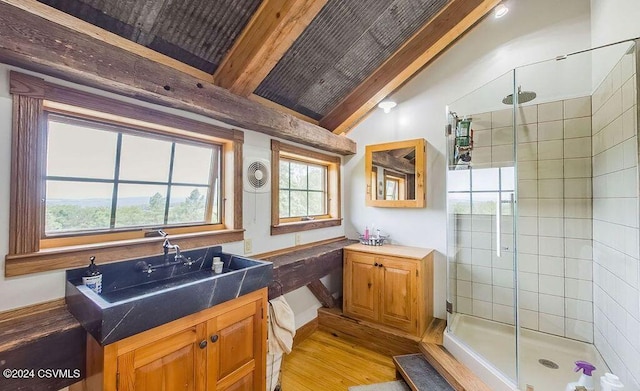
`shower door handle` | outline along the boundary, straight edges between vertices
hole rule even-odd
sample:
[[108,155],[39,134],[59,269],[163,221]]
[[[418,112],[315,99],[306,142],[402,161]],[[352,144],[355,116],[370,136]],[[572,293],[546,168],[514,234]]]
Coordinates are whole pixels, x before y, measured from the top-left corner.
[[[502,247],[501,242],[501,228],[502,206],[503,202],[501,198],[501,193],[499,192],[497,197],[496,220],[496,256],[501,257],[502,250],[507,250],[511,249],[508,246]],[[509,201],[505,201],[511,205],[511,211],[515,210],[513,206],[515,202],[514,194],[511,192]],[[512,212],[513,217],[515,218],[515,216]]]
[[496,256],[501,258],[501,226],[502,206],[501,193],[499,192],[497,193],[496,222]]

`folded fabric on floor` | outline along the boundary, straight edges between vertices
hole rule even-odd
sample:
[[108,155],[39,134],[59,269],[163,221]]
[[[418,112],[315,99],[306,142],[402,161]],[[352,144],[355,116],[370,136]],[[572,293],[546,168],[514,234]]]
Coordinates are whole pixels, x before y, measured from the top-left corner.
[[398,380],[400,381],[394,381],[390,382],[380,383],[369,385],[355,386],[349,387],[348,391],[411,391],[404,381]]

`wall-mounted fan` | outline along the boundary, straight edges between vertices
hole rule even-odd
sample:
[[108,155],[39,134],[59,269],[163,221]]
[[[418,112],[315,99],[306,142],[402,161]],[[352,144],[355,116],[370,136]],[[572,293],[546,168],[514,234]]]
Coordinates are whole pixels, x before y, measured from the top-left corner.
[[244,160],[243,177],[244,187],[245,191],[260,193],[270,191],[270,164],[268,160],[257,158],[248,158]]

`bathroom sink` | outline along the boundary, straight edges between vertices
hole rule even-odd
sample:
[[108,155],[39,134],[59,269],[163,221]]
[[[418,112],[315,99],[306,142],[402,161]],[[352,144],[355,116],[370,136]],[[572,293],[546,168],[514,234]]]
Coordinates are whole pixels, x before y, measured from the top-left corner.
[[[81,283],[85,268],[68,270],[66,274],[66,302],[69,310],[101,345],[106,345],[127,337],[219,304],[267,286],[272,281],[272,263],[221,252],[221,246],[181,252],[191,263],[184,261],[174,262],[173,254],[142,258],[102,265],[98,265],[103,275],[102,294],[97,294]],[[224,263],[222,274],[215,274],[211,269],[214,256],[220,257]],[[167,263],[175,264],[166,267]]]

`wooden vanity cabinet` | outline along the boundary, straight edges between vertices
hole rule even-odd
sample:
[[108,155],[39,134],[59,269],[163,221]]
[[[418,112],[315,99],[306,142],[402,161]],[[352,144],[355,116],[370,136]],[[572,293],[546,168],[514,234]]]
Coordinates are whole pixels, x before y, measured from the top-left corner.
[[391,245],[377,246],[366,246],[359,243],[344,248],[343,313],[347,316],[357,319],[374,322],[386,326],[417,336],[422,336],[433,317],[433,252],[429,249]]
[[88,336],[87,377],[82,388],[74,388],[70,390],[109,391],[156,391],[160,390],[209,391],[250,391],[266,389],[266,348],[267,330],[266,326],[267,292],[265,288],[208,309],[102,347],[92,337]]

